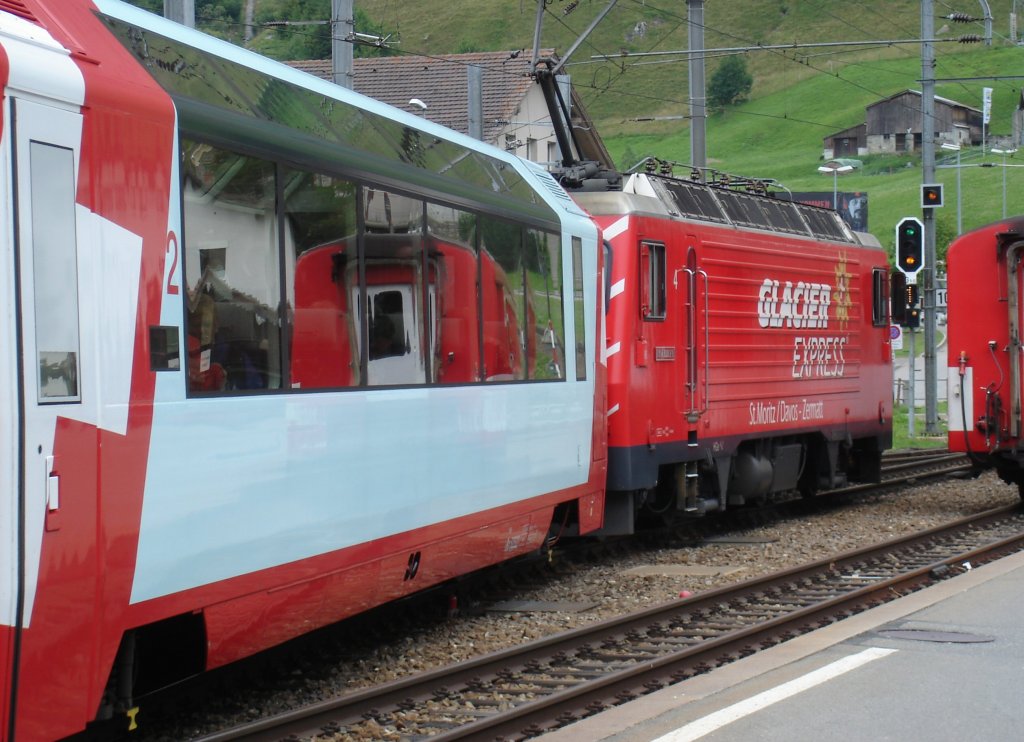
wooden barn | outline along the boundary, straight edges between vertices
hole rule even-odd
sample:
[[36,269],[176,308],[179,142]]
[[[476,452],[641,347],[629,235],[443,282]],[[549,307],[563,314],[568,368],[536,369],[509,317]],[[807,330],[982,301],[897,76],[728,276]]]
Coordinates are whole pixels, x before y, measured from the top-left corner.
[[863,123],[830,135],[824,138],[823,147],[824,151],[823,155],[824,159],[829,160],[837,158],[845,158],[861,156],[867,154],[866,135],[866,124]]
[[[907,89],[870,105],[866,109],[866,143],[868,153],[897,153],[919,150],[921,143],[921,92]],[[950,99],[935,96],[935,132],[937,140],[963,144],[980,144],[982,140],[982,111]]]

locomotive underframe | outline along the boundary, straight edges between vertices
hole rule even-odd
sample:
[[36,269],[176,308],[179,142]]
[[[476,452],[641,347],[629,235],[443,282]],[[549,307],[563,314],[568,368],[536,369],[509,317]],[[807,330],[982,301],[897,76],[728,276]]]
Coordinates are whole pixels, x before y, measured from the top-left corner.
[[742,506],[760,505],[794,491],[806,496],[844,486],[851,482],[880,482],[881,452],[892,446],[891,434],[858,436],[854,431],[814,431],[761,438],[716,441],[715,450],[704,444],[690,445],[685,442],[609,450],[610,470],[629,473],[634,486],[610,485],[606,497],[605,523],[601,534],[621,535],[635,532],[640,525],[651,521],[662,523]]

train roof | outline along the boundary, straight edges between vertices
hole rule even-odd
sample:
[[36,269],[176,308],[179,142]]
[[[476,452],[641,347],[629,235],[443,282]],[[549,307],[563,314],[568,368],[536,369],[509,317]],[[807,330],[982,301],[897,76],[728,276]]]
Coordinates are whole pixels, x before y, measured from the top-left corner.
[[793,201],[675,178],[641,173],[628,176],[621,191],[581,192],[573,194],[594,215],[628,212],[647,213],[671,219],[683,219],[739,228],[763,230],[824,241],[879,247],[878,240],[869,234],[853,232],[835,211]]
[[119,0],[94,0],[103,23],[174,100],[182,132],[225,144],[250,145],[254,150],[275,152],[299,165],[341,171],[401,190],[423,193],[443,192],[452,202],[468,208],[481,207],[509,218],[550,225],[560,225],[559,210],[583,214],[546,171],[497,148],[414,115],[124,3]]

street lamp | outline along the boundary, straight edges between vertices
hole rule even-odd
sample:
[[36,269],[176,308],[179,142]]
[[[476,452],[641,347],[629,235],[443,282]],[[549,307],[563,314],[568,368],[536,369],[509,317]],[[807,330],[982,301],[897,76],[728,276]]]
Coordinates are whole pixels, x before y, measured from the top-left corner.
[[1003,180],[1002,185],[1002,197],[1003,201],[1002,210],[1002,218],[1006,219],[1007,213],[1006,180],[1006,160],[1007,156],[1011,156],[1017,151],[1015,148],[1006,150],[994,148],[991,148],[990,152],[1002,155]]
[[947,142],[942,142],[940,146],[944,150],[956,152],[957,199],[957,234],[962,234],[961,199],[961,172],[960,167],[961,145]]
[[832,202],[833,210],[838,211],[837,184],[838,176],[840,173],[844,173],[854,170],[853,166],[849,165],[838,165],[834,166],[818,166],[818,171],[825,174],[829,173],[833,174],[834,181],[833,198]]

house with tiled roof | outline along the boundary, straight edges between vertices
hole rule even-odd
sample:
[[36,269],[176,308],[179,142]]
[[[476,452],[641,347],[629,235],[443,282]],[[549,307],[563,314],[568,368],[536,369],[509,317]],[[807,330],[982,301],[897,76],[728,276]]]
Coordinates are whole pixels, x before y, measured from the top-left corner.
[[[557,142],[542,92],[530,76],[526,55],[506,52],[476,52],[431,57],[403,56],[353,59],[353,90],[402,109],[416,113],[434,122],[464,133],[469,133],[469,115],[468,70],[472,65],[481,68],[482,88],[483,140],[540,164],[560,160]],[[573,91],[571,95],[571,108],[574,130],[584,152],[584,159],[593,159],[610,168],[611,159],[587,115],[580,97]],[[291,66],[327,80],[333,79],[331,60],[305,60],[289,62]]]

